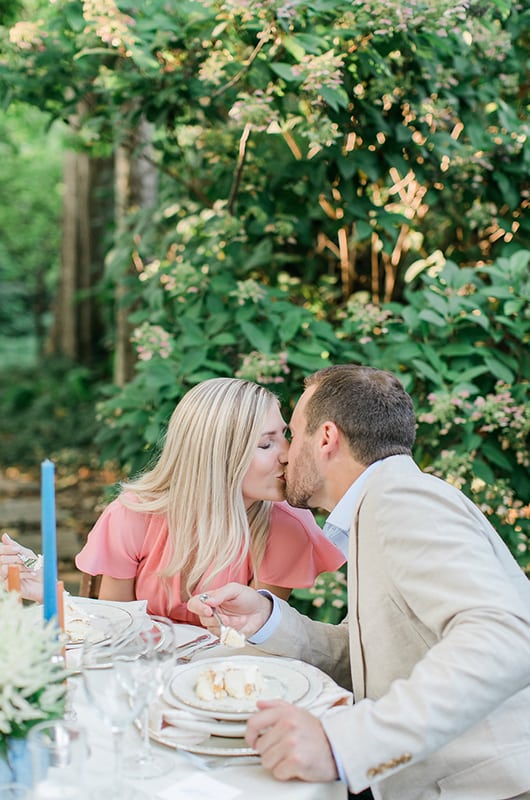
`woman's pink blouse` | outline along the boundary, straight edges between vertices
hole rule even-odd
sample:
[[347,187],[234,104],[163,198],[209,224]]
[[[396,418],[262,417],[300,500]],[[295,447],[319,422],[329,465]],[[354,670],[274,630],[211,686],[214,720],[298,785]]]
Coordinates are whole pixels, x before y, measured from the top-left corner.
[[[164,549],[168,534],[166,516],[134,511],[125,507],[117,497],[105,510],[90,533],[85,545],[76,558],[76,566],[82,571],[92,575],[102,574],[118,579],[136,579],[135,592],[137,599],[147,599],[149,613],[166,616],[180,622],[198,624],[198,617],[190,613],[181,599],[179,574],[171,578],[171,602],[168,596],[166,584],[157,574],[163,565]],[[341,552],[327,540],[310,511],[294,508],[284,502],[273,504],[270,529],[265,553],[258,571],[258,583],[293,588],[312,586],[319,573],[338,569],[345,561]],[[228,567],[207,583],[209,590],[233,581],[247,585],[252,581],[253,575],[250,559],[248,556],[239,564]],[[203,588],[207,573],[196,589],[198,594]]]

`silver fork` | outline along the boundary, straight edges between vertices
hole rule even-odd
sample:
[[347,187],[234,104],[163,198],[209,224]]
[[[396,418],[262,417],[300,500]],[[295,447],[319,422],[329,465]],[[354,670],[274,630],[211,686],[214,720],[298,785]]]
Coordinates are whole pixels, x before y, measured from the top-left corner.
[[[220,635],[219,633],[220,642],[223,643],[226,641],[228,633],[234,629],[229,626],[225,625],[222,621],[220,615],[216,609],[211,606],[209,606],[213,616],[216,620],[220,627]],[[199,595],[199,599],[202,603],[209,599],[209,595],[207,593],[203,593]]]
[[181,655],[176,658],[175,665],[184,664],[190,662],[196,653],[218,646],[220,643],[218,639],[214,639],[214,640],[203,642],[195,646],[189,651]]
[[41,565],[42,561],[42,556],[38,555],[34,556],[25,556],[20,552],[16,554],[24,566],[28,569],[39,569]]
[[[245,642],[245,637],[233,627],[225,625],[222,620],[217,610],[211,606],[209,606],[213,616],[219,625],[220,627],[220,643],[229,647],[239,648],[244,646]],[[199,600],[204,603],[209,599],[209,595],[206,593],[201,593],[199,596]]]
[[211,636],[209,632],[204,633],[199,635],[195,638],[176,646],[175,649],[176,652],[183,650],[186,650],[194,645],[198,644],[204,641],[210,640]]

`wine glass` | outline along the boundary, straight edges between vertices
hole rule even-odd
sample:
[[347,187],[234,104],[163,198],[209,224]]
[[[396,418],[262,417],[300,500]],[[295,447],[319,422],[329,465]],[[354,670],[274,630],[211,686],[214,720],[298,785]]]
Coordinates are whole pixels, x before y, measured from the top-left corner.
[[27,737],[28,748],[31,756],[33,786],[35,800],[47,798],[60,798],[64,800],[82,800],[84,793],[83,789],[88,749],[85,729],[77,723],[63,719],[55,719],[41,722],[31,728]]
[[[170,676],[176,661],[175,638],[174,624],[168,618],[151,615],[149,629],[140,633],[141,637],[145,639],[147,646],[153,650],[152,657],[151,685],[150,702],[161,696]],[[176,763],[173,754],[155,751],[151,744],[149,733],[149,705],[146,705],[141,718],[142,744],[140,751],[126,758],[124,762],[127,774],[131,777],[142,778],[152,778],[159,777],[171,771]]]
[[[113,742],[114,758],[113,783],[106,788],[105,797],[109,800],[149,800],[149,796],[125,783],[123,765],[123,739],[125,731],[141,713],[150,698],[152,680],[150,673],[152,666],[152,649],[147,641],[138,635],[128,638],[113,637],[112,629],[105,634],[102,641],[95,643],[85,642],[82,647],[81,656],[81,668],[83,684],[88,698],[105,722],[110,726]],[[98,789],[98,800],[103,796]]]

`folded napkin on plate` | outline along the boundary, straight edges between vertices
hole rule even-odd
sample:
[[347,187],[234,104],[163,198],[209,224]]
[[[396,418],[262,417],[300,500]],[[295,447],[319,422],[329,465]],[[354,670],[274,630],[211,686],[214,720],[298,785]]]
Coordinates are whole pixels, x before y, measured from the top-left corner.
[[353,705],[353,693],[341,687],[327,675],[322,674],[323,680],[323,689],[316,699],[306,707],[315,716],[319,717],[325,712],[336,706],[349,705]]
[[174,744],[197,744],[209,738],[211,731],[211,722],[206,719],[200,719],[190,711],[173,709],[162,702],[156,702],[149,705],[149,729],[156,737],[160,736]]

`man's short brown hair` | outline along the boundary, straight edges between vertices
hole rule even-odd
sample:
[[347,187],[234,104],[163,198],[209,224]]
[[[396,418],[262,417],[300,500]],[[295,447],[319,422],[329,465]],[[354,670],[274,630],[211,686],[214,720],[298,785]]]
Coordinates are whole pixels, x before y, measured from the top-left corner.
[[412,399],[396,376],[389,372],[368,366],[348,364],[325,367],[304,380],[306,388],[317,386],[305,407],[307,433],[312,434],[326,420],[333,421],[346,437],[355,459],[364,466],[391,455],[404,454],[411,455],[416,429],[415,415]]

